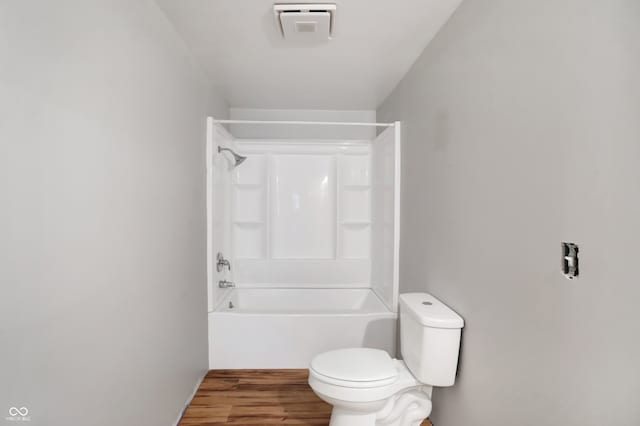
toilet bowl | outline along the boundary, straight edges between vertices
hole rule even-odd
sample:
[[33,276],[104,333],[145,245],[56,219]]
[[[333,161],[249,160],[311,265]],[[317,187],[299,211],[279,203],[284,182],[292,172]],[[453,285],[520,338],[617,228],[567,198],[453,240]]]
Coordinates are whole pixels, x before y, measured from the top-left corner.
[[318,397],[333,406],[330,426],[418,426],[429,416],[432,407],[431,400],[432,386],[453,386],[457,366],[461,329],[464,323],[461,317],[434,297],[425,293],[409,293],[400,296],[401,346],[405,361],[391,358],[387,352],[378,349],[362,348],[348,348],[325,352],[314,357],[309,368],[309,384]]
[[[385,351],[365,348],[352,348],[326,352],[314,358],[309,369],[309,384],[317,395],[326,402],[334,406],[330,426],[411,425],[418,425],[430,414],[431,406],[429,397],[431,388],[422,384],[414,378],[403,361],[392,359]],[[397,400],[402,397],[406,402],[396,404]],[[412,404],[411,409],[406,409]]]

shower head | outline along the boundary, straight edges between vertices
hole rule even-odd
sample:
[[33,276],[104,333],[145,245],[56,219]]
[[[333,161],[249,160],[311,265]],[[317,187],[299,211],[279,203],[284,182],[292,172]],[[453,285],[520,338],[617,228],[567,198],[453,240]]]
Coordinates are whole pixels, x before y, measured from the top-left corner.
[[231,149],[218,146],[218,153],[223,152],[221,151],[226,151],[230,152],[233,156],[235,161],[234,167],[235,167],[239,166],[242,162],[246,160],[247,157],[238,154]]

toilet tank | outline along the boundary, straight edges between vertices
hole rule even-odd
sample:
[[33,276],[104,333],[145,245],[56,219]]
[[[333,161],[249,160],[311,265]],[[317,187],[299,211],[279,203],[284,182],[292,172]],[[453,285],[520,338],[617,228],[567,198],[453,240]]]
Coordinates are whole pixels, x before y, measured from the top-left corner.
[[454,384],[457,368],[460,344],[461,330],[464,325],[463,319],[455,312],[436,298],[426,293],[408,293],[400,295],[400,315],[401,349],[402,356],[407,366],[415,377],[423,383],[438,387],[450,386]]

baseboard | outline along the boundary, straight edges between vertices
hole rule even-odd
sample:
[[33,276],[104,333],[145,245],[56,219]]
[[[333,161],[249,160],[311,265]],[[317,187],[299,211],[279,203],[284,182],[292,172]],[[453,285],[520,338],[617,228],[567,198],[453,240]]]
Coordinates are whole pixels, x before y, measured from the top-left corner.
[[174,426],[179,426],[180,423],[192,401],[204,379],[206,377],[207,371],[205,371],[201,378],[198,380],[192,392],[185,403],[185,404],[179,415],[177,420],[175,421]]

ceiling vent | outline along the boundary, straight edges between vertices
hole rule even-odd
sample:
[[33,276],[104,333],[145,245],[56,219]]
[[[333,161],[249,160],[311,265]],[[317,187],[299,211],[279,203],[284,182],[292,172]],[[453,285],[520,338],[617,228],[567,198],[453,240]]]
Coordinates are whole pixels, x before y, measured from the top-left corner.
[[326,41],[330,39],[333,33],[335,20],[336,4],[274,4],[274,11],[277,24],[285,40],[308,42],[315,42]]

